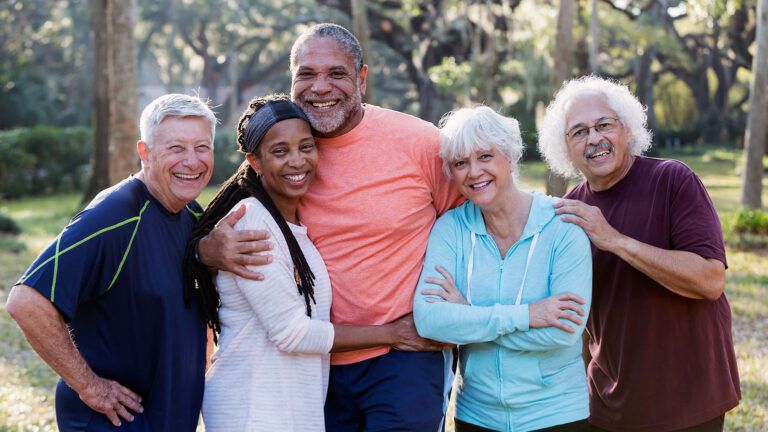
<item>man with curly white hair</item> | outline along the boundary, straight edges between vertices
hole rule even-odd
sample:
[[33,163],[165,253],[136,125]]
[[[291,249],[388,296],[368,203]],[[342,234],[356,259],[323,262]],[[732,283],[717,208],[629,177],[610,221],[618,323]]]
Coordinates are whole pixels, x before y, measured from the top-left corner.
[[539,148],[551,170],[569,177],[584,176],[584,180],[554,206],[563,219],[584,228],[593,245],[593,302],[587,326],[591,359],[588,366],[590,401],[590,421],[597,430],[634,431],[722,431],[725,412],[736,406],[741,396],[731,332],[731,309],[724,293],[726,260],[722,231],[714,206],[699,178],[682,162],[641,156],[651,146],[651,132],[647,130],[645,109],[623,84],[588,75],[565,83],[548,107],[539,134]]

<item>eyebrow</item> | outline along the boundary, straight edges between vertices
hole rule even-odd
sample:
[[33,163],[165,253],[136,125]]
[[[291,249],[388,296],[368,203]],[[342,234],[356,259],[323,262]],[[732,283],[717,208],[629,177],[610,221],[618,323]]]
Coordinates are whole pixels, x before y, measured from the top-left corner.
[[[577,128],[582,127],[586,127],[587,125],[586,123],[582,122],[580,122],[570,127],[567,131],[570,132]],[[601,121],[605,119],[610,119],[613,117],[607,116],[603,116],[599,118],[595,120],[594,119],[593,125],[597,124]]]

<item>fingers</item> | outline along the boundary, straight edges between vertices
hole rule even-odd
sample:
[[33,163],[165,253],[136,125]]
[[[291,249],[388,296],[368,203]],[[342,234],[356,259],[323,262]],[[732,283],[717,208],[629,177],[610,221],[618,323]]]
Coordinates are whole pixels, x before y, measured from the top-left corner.
[[121,426],[121,422],[116,411],[114,410],[108,410],[105,414],[112,424],[116,427],[117,427]]
[[557,296],[558,299],[562,301],[566,301],[567,300],[575,302],[579,304],[585,304],[586,302],[583,298],[571,292],[566,292]]
[[442,267],[438,265],[434,268],[445,278],[445,280],[452,284],[454,283],[453,276],[449,273]]
[[138,413],[143,413],[143,408],[141,404],[141,397],[127,388],[122,387],[122,395],[118,396],[118,399],[121,404],[131,410]]
[[118,404],[114,411],[118,416],[130,422],[134,421],[134,416],[129,412],[126,409],[123,405],[119,404]]
[[246,209],[245,205],[241,205],[233,212],[232,212],[220,220],[217,226],[221,225],[222,226],[227,226],[232,229],[238,221],[245,215]]
[[574,329],[562,322],[558,320],[555,320],[555,321],[551,323],[551,326],[562,330],[568,333],[574,333],[575,331]]
[[426,290],[421,291],[421,295],[434,296],[438,297],[441,299],[437,299],[433,297],[426,298],[428,299],[425,300],[429,302],[442,301],[446,301],[447,299],[447,293],[443,290],[424,289]]
[[447,290],[448,282],[447,280],[434,278],[429,277],[424,279],[424,282],[441,286],[443,289]]
[[250,268],[246,266],[238,265],[231,269],[232,273],[242,278],[258,281],[263,281],[264,277],[262,273],[257,272],[250,270]]

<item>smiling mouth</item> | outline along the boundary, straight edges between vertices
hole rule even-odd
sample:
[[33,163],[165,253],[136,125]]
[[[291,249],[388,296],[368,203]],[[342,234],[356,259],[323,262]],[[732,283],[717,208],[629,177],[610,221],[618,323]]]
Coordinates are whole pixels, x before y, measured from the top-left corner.
[[483,182],[478,183],[470,185],[469,186],[470,188],[474,190],[480,190],[484,188],[490,184],[492,182],[490,181],[485,181]]
[[199,179],[202,175],[202,173],[194,174],[174,173],[173,172],[173,176],[182,180],[195,180]]
[[339,103],[337,102],[339,101],[328,101],[326,102],[310,102],[310,105],[315,108],[325,108],[333,106]]
[[612,152],[609,150],[601,150],[603,151],[599,151],[587,156],[588,159],[593,159],[610,154]]
[[296,185],[300,185],[304,183],[307,179],[309,175],[309,172],[303,172],[305,173],[283,175],[282,177],[290,184]]

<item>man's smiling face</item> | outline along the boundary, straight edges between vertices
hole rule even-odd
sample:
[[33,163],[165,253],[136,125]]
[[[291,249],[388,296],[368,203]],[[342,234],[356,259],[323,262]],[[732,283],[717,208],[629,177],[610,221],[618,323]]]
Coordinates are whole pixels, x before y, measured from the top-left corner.
[[307,40],[298,50],[294,62],[291,66],[292,78],[291,98],[306,112],[318,137],[333,137],[341,135],[353,129],[363,118],[362,99],[365,89],[366,65],[360,71],[356,71],[353,57],[334,39],[327,37],[316,37]]

